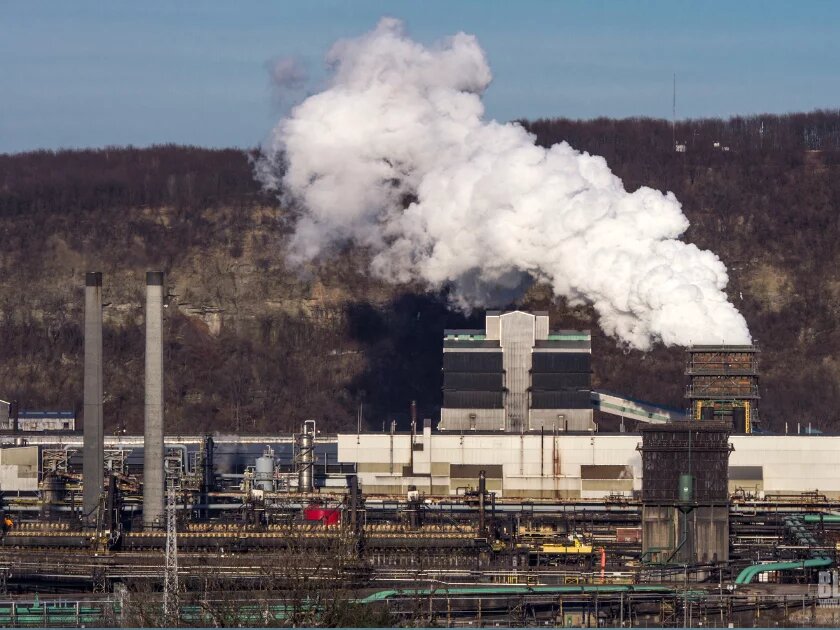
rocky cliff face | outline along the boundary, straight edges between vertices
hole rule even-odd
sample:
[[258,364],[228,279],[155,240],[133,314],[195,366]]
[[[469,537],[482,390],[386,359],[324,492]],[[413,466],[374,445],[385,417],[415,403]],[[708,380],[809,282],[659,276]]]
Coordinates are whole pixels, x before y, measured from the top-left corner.
[[[480,326],[481,315],[449,311],[445,295],[427,293],[421,286],[388,285],[368,277],[366,252],[350,247],[294,270],[285,264],[284,247],[294,217],[257,189],[246,153],[178,147],[0,155],[0,266],[3,289],[0,293],[0,398],[20,400],[23,408],[82,408],[82,284],[86,269],[105,273],[105,418],[110,430],[140,431],[143,409],[143,277],[147,268],[167,271],[170,297],[166,311],[167,431],[291,431],[307,418],[317,418],[323,431],[355,427],[359,403],[371,428],[406,416],[410,400],[417,399],[421,415],[435,417],[440,398],[440,336],[444,327]],[[730,297],[745,315],[763,351],[763,417],[778,428],[804,421],[830,430],[839,418],[834,403],[840,378],[838,315],[840,308],[840,177],[840,116],[836,112],[796,116],[686,122],[676,132],[689,140],[687,154],[672,153],[670,126],[658,120],[537,121],[529,126],[545,144],[567,138],[573,146],[605,156],[630,190],[642,184],[675,191],[692,223],[687,239],[718,254],[731,270]],[[550,311],[554,327],[593,327],[595,385],[682,407],[684,351],[659,347],[649,354],[625,351],[596,331],[591,311],[555,302],[548,287],[534,285],[516,306]]]

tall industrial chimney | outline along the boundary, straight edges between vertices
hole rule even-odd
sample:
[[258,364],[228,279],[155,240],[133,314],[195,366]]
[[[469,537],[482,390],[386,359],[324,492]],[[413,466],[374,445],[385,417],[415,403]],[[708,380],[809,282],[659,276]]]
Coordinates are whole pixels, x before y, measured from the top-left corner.
[[102,272],[87,272],[85,280],[84,368],[84,425],[83,448],[83,509],[86,517],[94,518],[103,488],[104,450],[103,415],[102,350]]
[[143,518],[144,528],[160,527],[163,523],[164,501],[164,442],[163,419],[163,347],[162,330],[164,273],[151,271],[146,273],[146,344],[145,367],[145,407]]

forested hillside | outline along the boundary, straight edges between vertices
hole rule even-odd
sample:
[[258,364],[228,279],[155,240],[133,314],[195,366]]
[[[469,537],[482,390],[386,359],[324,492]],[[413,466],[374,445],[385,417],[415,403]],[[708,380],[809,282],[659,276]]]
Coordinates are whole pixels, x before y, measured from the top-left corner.
[[[105,272],[105,417],[110,430],[139,431],[143,413],[143,275],[146,269],[164,269],[168,275],[166,371],[167,431],[289,431],[306,418],[318,418],[322,430],[355,427],[358,404],[364,401],[366,422],[373,428],[406,411],[415,398],[423,415],[435,417],[439,400],[442,328],[480,325],[480,313],[469,316],[446,309],[446,295],[428,294],[420,286],[390,286],[367,277],[365,252],[350,248],[296,270],[284,263],[284,246],[295,217],[258,189],[247,153],[166,146],[0,155],[0,263],[4,285],[0,297],[0,399],[19,399],[23,408],[82,408],[82,284],[86,269]],[[763,418],[780,429],[784,423],[809,422],[828,430],[840,429],[836,402],[840,378],[840,266],[840,111],[681,122],[675,128],[661,120],[543,120],[525,123],[545,145],[564,140],[577,148],[604,156],[629,190],[644,185],[675,192],[692,224],[685,238],[718,254],[730,269],[730,298],[744,314],[763,352]],[[517,306],[551,310],[553,327],[593,327],[595,385],[681,407],[684,357],[681,348],[659,348],[648,354],[625,351],[595,329],[591,311],[553,303],[548,287],[534,286]],[[674,137],[687,151],[674,152]]]

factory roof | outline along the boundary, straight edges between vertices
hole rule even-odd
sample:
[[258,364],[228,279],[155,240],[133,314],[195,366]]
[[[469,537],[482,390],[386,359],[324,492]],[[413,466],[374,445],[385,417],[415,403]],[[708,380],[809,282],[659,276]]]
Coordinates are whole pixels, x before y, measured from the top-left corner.
[[468,338],[454,336],[444,338],[444,348],[494,348],[501,351],[500,340],[487,340],[482,337],[478,338]]
[[577,339],[591,339],[591,330],[561,329],[549,331],[549,339],[559,338],[560,339],[568,339],[572,338]]
[[446,329],[444,332],[444,338],[450,340],[461,340],[465,341],[474,340],[482,340],[486,339],[486,331],[483,329]]
[[728,352],[732,353],[737,352],[759,352],[757,345],[737,345],[715,344],[713,345],[693,345],[687,348],[687,352]]
[[584,339],[572,339],[566,338],[556,339],[549,336],[549,340],[535,340],[534,350],[545,349],[579,350],[586,352],[591,352],[591,343],[588,338]]
[[546,311],[524,311],[517,309],[509,311],[489,310],[485,312],[486,316],[498,316],[505,315],[516,312],[520,312],[536,316],[548,316],[550,312]]
[[688,418],[664,424],[647,424],[639,430],[643,433],[667,432],[668,433],[693,432],[719,432],[721,431],[732,432],[732,427],[731,423],[722,421],[700,421]]
[[[549,331],[547,341],[576,342],[591,342],[591,332],[588,330],[580,330],[563,329],[557,330]],[[444,338],[449,340],[478,341],[486,339],[486,331],[483,329],[444,329]]]
[[21,419],[49,418],[54,419],[75,419],[75,412],[64,410],[62,411],[23,411],[19,412],[18,417]]

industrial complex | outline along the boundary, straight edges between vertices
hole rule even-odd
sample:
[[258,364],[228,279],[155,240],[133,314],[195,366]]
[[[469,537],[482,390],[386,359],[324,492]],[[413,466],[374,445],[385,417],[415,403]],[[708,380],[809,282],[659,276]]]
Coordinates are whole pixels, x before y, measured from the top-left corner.
[[[103,429],[102,275],[86,274],[83,432],[75,431],[75,417],[52,417],[63,424],[27,423],[14,404],[3,403],[0,460],[3,519],[0,560],[0,622],[4,625],[102,625],[122,623],[211,624],[223,604],[232,624],[303,623],[323,604],[313,593],[348,593],[347,604],[384,613],[392,623],[600,626],[752,624],[758,618],[793,624],[834,619],[825,602],[840,539],[840,437],[798,432],[778,436],[760,428],[759,348],[752,346],[695,346],[687,349],[685,409],[675,409],[592,388],[593,355],[589,331],[552,330],[547,313],[487,312],[484,329],[441,331],[443,403],[439,420],[418,418],[412,404],[411,430],[321,434],[316,419],[301,418],[299,434],[252,436],[168,435],[163,402],[163,316],[166,293],[164,273],[148,272],[146,288],[145,434],[106,436]],[[617,420],[620,431],[602,431],[598,421],[607,414]],[[158,618],[138,617],[140,609],[156,611]]]

